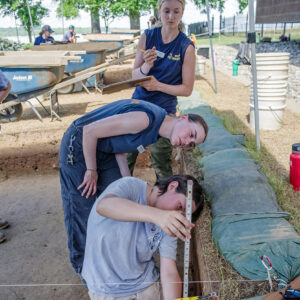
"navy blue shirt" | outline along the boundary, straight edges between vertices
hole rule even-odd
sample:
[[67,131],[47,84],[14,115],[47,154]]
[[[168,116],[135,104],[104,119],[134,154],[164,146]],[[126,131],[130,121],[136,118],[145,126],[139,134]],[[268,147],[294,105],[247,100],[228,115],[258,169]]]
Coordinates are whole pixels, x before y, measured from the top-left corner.
[[108,104],[86,114],[73,122],[73,125],[82,132],[82,127],[86,125],[110,116],[136,111],[142,111],[146,113],[149,119],[149,124],[147,128],[140,132],[135,134],[128,134],[98,139],[97,148],[97,161],[100,161],[99,169],[105,169],[110,167],[110,161],[109,154],[116,153],[125,153],[132,152],[138,149],[139,145],[145,147],[157,141],[159,137],[159,130],[164,119],[167,114],[165,110],[157,106],[147,102],[139,100],[128,99],[126,100],[121,100]]
[[35,40],[34,45],[40,45],[42,43],[52,43],[54,42],[54,38],[51,36],[50,36],[46,39],[44,39],[42,35],[39,35]]
[[6,90],[8,86],[8,82],[9,82],[8,80],[2,71],[0,69],[0,91],[5,90]]
[[[190,44],[194,46],[192,42],[183,32],[179,32],[178,36],[170,43],[162,43],[161,26],[150,30],[145,30],[146,40],[146,50],[155,46],[158,51],[165,53],[164,58],[157,57],[152,68],[148,74],[149,76],[153,75],[160,82],[171,85],[178,85],[182,84],[182,67],[186,50]],[[148,91],[139,85],[135,90],[132,98],[144,100],[155,104],[165,109],[169,113],[176,113],[177,97],[175,96],[158,91]]]

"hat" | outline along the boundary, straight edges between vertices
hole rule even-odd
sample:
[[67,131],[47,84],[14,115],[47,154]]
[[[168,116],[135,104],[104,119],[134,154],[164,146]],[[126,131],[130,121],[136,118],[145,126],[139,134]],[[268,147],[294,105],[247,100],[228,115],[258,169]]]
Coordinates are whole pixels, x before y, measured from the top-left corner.
[[75,26],[74,25],[70,25],[69,28],[70,29],[75,29]]
[[45,25],[42,27],[42,31],[50,31],[48,32],[53,33],[54,32],[51,27],[50,25]]

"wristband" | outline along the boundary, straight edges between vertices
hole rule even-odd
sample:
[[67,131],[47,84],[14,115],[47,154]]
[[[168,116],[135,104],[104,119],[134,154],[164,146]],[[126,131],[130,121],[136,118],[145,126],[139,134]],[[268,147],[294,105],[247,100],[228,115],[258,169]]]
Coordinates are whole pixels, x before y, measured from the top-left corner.
[[142,75],[147,76],[147,74],[145,74],[142,70],[142,65],[139,69]]
[[90,171],[97,171],[97,169],[90,169],[88,168],[85,170]]

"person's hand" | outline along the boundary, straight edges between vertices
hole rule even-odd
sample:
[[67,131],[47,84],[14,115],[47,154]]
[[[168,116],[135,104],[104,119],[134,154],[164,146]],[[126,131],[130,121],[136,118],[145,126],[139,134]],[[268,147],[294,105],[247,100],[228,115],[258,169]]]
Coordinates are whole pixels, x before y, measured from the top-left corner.
[[155,53],[156,47],[154,46],[153,45],[152,49],[149,49],[145,51],[143,57],[145,62],[149,67],[150,70],[153,67],[154,63],[154,62],[157,58],[156,51]]
[[160,210],[159,211],[155,216],[155,224],[162,228],[164,232],[170,236],[175,237],[175,236],[185,242],[186,238],[191,238],[191,234],[190,233],[191,230],[195,225],[189,222],[186,218],[180,211]]
[[87,170],[85,173],[83,181],[78,187],[77,189],[80,190],[82,187],[83,189],[81,196],[84,197],[89,198],[90,195],[94,195],[95,194],[97,190],[97,186],[98,174],[96,170]]
[[143,87],[148,91],[154,91],[159,89],[157,89],[159,82],[154,76],[153,77],[152,75],[150,80],[143,81],[137,84],[138,85]]

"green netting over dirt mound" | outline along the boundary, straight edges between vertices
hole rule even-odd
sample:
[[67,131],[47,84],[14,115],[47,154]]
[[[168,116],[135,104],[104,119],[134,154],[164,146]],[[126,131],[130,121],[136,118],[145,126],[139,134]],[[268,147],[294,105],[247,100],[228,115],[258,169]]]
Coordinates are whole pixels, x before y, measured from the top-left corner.
[[212,114],[211,108],[203,103],[198,104],[201,100],[194,98],[180,102],[180,112],[185,113],[197,113],[203,116],[209,127],[209,132],[206,142],[198,147],[202,153],[202,158],[199,162],[204,179],[202,183],[206,193],[210,197],[213,218],[212,225],[212,233],[213,239],[223,255],[241,275],[253,280],[266,280],[267,272],[260,259],[263,254],[269,257],[273,265],[273,269],[279,279],[289,282],[300,275],[300,238],[293,228],[285,219],[288,215],[282,211],[277,203],[276,196],[265,175],[259,171],[260,167],[249,156],[243,145],[243,135],[233,136],[224,127],[220,118]]

